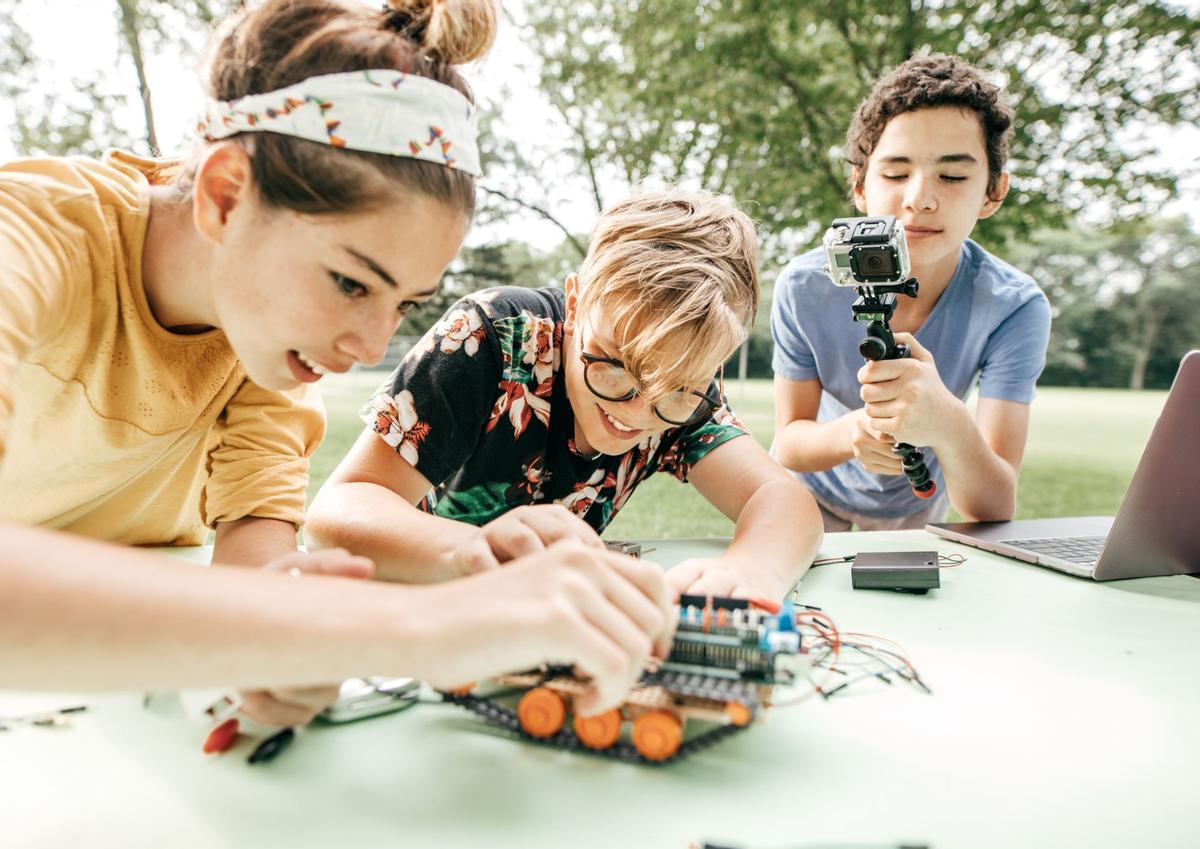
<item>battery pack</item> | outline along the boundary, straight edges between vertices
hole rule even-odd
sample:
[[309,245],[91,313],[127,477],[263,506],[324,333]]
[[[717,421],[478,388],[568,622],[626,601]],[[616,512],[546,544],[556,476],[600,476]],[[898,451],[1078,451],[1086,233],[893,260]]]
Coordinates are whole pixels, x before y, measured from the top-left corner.
[[940,586],[939,579],[938,554],[933,551],[881,551],[877,552],[861,552],[856,555],[851,567],[852,585],[855,589],[883,589],[922,594]]

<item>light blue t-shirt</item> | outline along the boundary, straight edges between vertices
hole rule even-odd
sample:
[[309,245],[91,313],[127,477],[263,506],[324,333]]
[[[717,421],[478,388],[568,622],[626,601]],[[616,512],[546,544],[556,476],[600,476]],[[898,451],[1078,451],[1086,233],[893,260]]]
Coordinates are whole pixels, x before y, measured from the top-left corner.
[[[1032,402],[1035,384],[1044,366],[1050,327],[1050,303],[1032,278],[995,257],[971,240],[965,241],[955,274],[915,337],[932,354],[943,382],[954,395],[964,400],[978,377],[980,396],[1024,403]],[[851,306],[858,296],[853,288],[835,286],[824,272],[824,252],[819,247],[794,259],[778,277],[770,315],[774,344],[773,369],[776,376],[798,381],[818,379],[823,388],[817,421],[830,421],[863,406],[856,374],[865,362],[857,350],[867,325],[854,321]],[[870,473],[855,458],[827,471],[794,474],[827,503],[854,514],[896,519],[928,507],[928,503],[913,496],[904,475],[888,476]],[[932,451],[924,451],[926,463],[940,490],[944,493],[943,473]]]

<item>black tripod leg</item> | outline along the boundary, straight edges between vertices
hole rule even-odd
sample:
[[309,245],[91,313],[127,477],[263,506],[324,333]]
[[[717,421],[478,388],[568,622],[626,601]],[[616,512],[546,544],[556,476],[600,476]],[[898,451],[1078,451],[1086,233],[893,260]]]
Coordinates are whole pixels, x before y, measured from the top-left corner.
[[903,470],[916,496],[925,499],[932,497],[937,491],[936,483],[932,479],[924,460],[923,451],[907,443],[896,443],[893,448],[894,452],[901,457]]

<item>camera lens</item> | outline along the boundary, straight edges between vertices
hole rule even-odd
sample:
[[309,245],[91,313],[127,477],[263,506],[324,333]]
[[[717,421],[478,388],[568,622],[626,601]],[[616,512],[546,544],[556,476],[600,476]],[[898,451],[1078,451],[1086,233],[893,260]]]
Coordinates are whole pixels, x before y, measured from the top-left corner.
[[874,248],[861,250],[859,257],[860,268],[866,275],[875,276],[888,276],[894,274],[895,268],[892,252],[889,248]]
[[887,282],[896,279],[899,265],[898,257],[893,247],[889,245],[875,246],[856,245],[850,251],[851,268],[855,278],[863,282]]

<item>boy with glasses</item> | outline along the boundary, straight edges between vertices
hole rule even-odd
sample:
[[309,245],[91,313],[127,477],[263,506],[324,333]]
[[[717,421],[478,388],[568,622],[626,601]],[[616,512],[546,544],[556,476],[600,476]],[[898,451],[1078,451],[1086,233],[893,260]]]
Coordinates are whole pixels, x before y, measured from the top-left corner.
[[732,544],[720,559],[688,561],[667,574],[676,591],[781,598],[809,564],[821,540],[821,519],[811,496],[747,434],[724,403],[720,366],[743,341],[759,300],[754,226],[728,197],[674,190],[642,192],[603,213],[582,268],[559,289],[496,288],[472,295],[458,302],[412,351],[361,412],[369,427],[320,492],[309,513],[308,535],[319,544],[342,546],[375,559],[381,577],[409,581],[440,580],[486,570],[565,538],[600,547],[599,536],[643,479],[662,470],[692,484],[737,525]]

